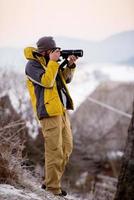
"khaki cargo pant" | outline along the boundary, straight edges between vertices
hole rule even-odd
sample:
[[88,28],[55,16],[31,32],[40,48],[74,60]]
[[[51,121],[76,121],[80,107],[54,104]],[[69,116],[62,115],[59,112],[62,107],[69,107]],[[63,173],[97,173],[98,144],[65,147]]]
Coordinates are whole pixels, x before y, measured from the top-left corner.
[[44,118],[44,119],[40,121],[44,138],[45,138],[45,184],[47,189],[55,194],[57,194],[61,193],[61,178],[64,172],[65,168],[66,165],[69,159],[69,157],[72,152],[73,146],[73,142],[72,133],[71,131],[69,117],[67,112],[65,112],[65,114],[61,116],[56,116],[48,118]]

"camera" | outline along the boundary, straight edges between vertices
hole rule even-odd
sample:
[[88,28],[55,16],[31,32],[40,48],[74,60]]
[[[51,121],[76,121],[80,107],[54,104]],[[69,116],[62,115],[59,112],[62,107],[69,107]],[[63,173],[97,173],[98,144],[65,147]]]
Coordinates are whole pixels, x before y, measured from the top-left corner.
[[[77,57],[83,57],[83,50],[79,49],[75,49],[77,50],[62,50],[60,51],[60,55],[63,59],[67,59],[69,57],[67,56],[73,55]],[[41,57],[43,55],[41,53],[36,50],[33,51],[33,56],[36,57],[37,56]],[[53,49],[51,50],[54,51],[58,48],[57,47]]]
[[79,49],[75,50],[63,50],[60,52],[62,57],[65,59],[69,57],[67,56],[73,55],[77,57],[83,57],[83,50]]

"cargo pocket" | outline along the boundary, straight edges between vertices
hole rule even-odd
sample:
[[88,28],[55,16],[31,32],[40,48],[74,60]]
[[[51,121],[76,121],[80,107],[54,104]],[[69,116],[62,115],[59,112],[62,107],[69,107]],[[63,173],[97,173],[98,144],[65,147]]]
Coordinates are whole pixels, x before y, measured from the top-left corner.
[[60,122],[60,116],[55,116],[57,117],[51,117],[47,119],[46,118],[46,123],[44,129],[45,144],[45,148],[53,151],[57,150],[62,144],[62,138]]

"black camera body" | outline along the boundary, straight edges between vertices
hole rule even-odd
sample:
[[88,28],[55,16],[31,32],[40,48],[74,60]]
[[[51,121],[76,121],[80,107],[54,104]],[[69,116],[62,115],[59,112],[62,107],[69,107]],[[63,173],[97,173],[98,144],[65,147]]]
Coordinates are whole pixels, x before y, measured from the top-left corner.
[[65,59],[69,57],[67,56],[73,55],[77,57],[83,57],[83,50],[79,49],[77,50],[63,50],[60,52],[62,57]]

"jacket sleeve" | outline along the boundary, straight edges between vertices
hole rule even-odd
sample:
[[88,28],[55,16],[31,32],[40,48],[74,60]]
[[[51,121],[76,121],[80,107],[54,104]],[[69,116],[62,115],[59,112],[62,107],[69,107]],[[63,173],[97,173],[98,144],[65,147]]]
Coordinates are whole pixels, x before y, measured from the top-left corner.
[[57,62],[53,61],[49,61],[47,67],[44,69],[41,64],[35,61],[29,61],[26,66],[26,71],[25,71],[27,76],[31,81],[44,87],[50,88],[53,87],[56,76],[58,71],[59,65]]
[[66,66],[66,67],[62,73],[64,78],[66,82],[66,83],[70,83],[72,80],[74,73],[76,65],[75,64],[71,67]]
[[46,70],[44,74],[42,74],[41,80],[41,84],[45,85],[43,86],[50,88],[48,87],[53,87],[57,74],[58,73],[59,65],[56,61],[49,61],[47,65],[47,66]]

